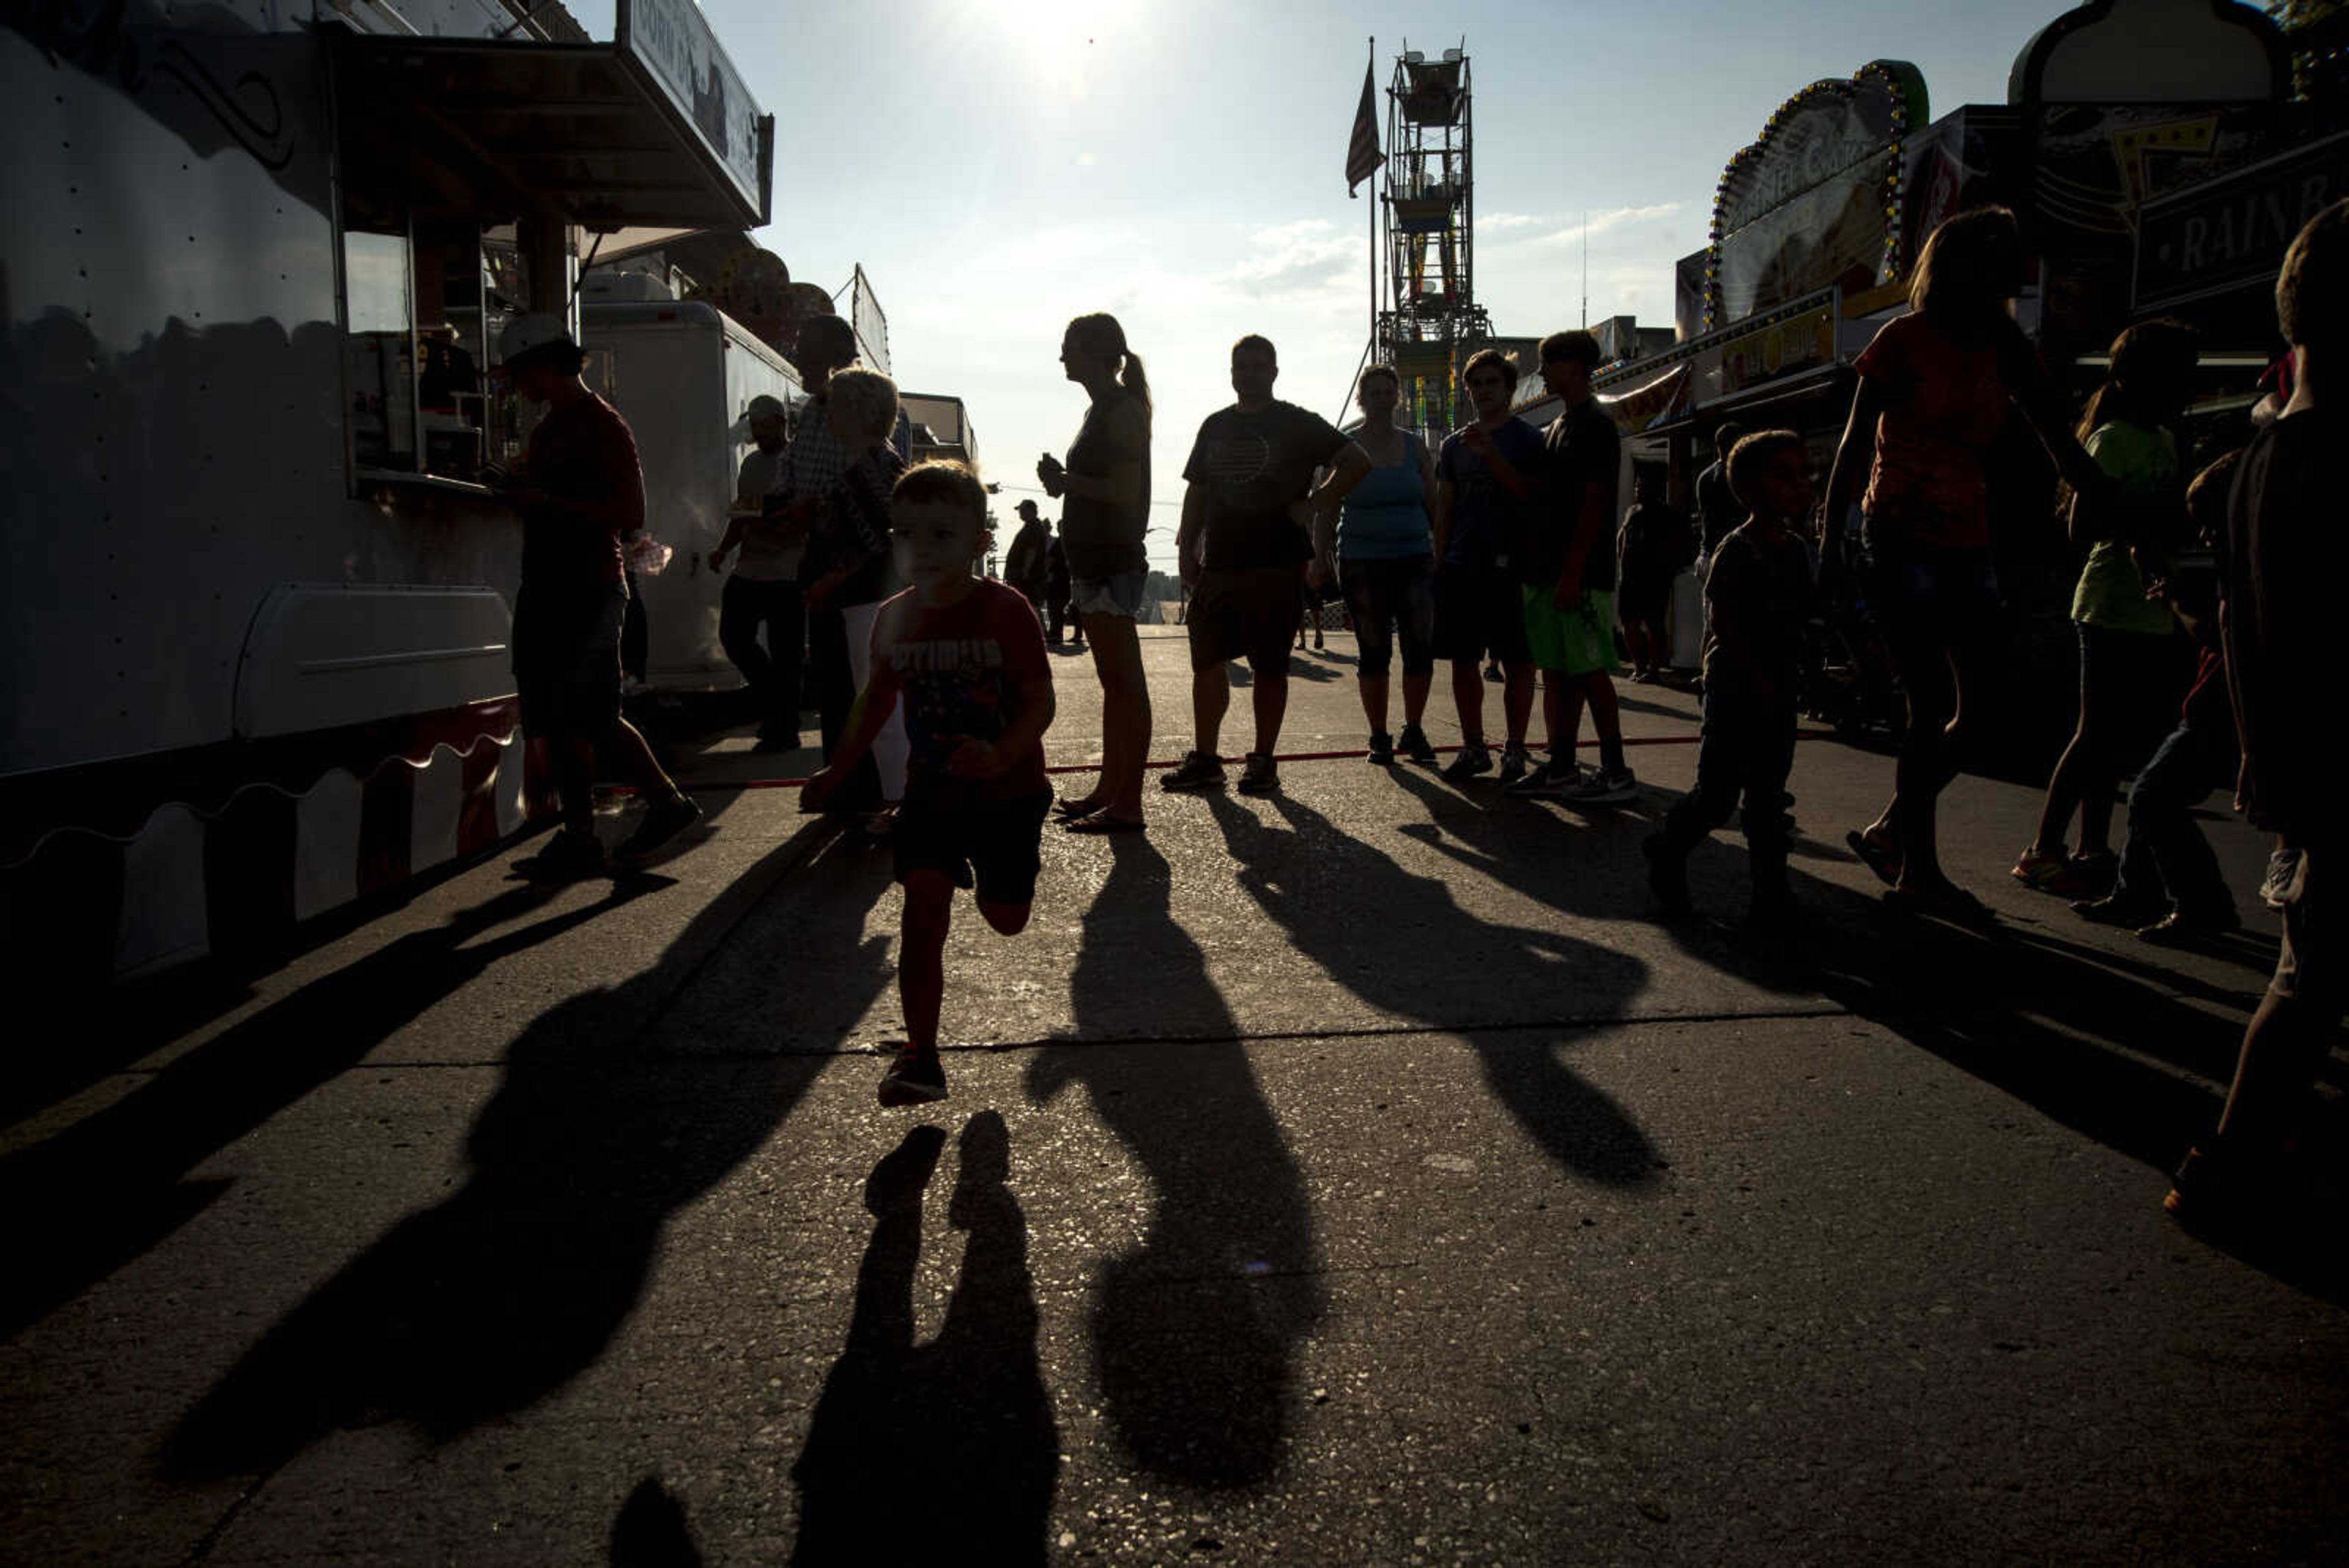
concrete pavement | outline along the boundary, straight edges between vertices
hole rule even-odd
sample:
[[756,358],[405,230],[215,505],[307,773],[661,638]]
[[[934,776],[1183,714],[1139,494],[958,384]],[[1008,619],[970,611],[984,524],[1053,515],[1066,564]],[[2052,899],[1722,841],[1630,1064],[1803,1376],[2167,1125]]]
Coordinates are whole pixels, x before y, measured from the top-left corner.
[[[962,909],[948,949],[951,1099],[926,1116],[874,1109],[875,1045],[898,1034],[886,851],[795,814],[786,792],[720,786],[797,768],[721,740],[690,756],[713,828],[644,877],[546,892],[511,882],[501,855],[253,980],[125,996],[101,1023],[33,1033],[0,1156],[7,1222],[4,1560],[28,1563],[750,1563],[910,1561],[956,1548],[982,1561],[1682,1562],[2337,1561],[2348,1334],[2334,1208],[2311,1211],[2309,1247],[2241,1257],[2180,1235],[2158,1211],[2164,1169],[2210,1116],[2273,948],[2271,918],[2215,953],[2173,955],[2090,927],[2002,876],[2037,807],[2031,790],[1963,780],[1944,814],[1950,867],[2002,913],[1989,934],[1894,916],[1839,840],[1881,802],[1889,760],[1822,741],[1799,749],[1796,879],[1814,929],[1785,949],[1650,919],[1636,840],[1693,770],[1690,697],[1625,687],[1646,801],[1589,815],[1350,761],[1291,765],[1279,797],[1153,798],[1148,837],[1049,837],[1034,924],[1006,940]],[[1359,746],[1350,639],[1334,634],[1295,680],[1286,750]],[[1063,657],[1052,761],[1084,761],[1100,732],[1088,660]],[[1161,757],[1189,734],[1179,631],[1148,639]],[[1744,857],[1733,834],[1695,861],[1699,904],[1735,916]],[[2211,823],[2248,914],[2263,850],[2238,824]]]

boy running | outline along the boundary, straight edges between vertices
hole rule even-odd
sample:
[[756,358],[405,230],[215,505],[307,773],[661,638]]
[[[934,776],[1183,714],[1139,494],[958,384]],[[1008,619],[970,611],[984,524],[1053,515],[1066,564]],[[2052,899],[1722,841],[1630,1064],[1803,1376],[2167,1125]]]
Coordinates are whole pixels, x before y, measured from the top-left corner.
[[1808,552],[1790,526],[1812,509],[1813,487],[1802,438],[1793,431],[1775,430],[1743,438],[1727,457],[1729,483],[1751,515],[1716,546],[1706,585],[1708,631],[1702,653],[1704,687],[1702,736],[1695,787],[1669,809],[1661,830],[1644,842],[1651,889],[1667,914],[1682,915],[1690,909],[1684,864],[1691,850],[1727,819],[1742,794],[1753,890],[1748,925],[1763,927],[1785,914],[1788,836],[1783,801],[1795,740],[1797,684],[1804,630],[1813,613],[1814,592]]
[[1040,742],[1055,712],[1049,661],[1035,613],[1018,590],[973,575],[972,566],[987,545],[987,496],[977,476],[959,463],[934,461],[916,465],[895,483],[890,507],[890,533],[900,567],[913,586],[883,605],[873,631],[871,672],[834,758],[802,788],[802,810],[818,812],[867,753],[903,697],[910,747],[906,790],[893,836],[896,879],[904,886],[899,985],[908,1039],[878,1088],[880,1104],[892,1107],[944,1099],[947,1089],[936,1046],[944,985],[943,953],[956,887],[973,887],[980,915],[1002,935],[1017,934],[1028,923],[1039,867],[1041,826],[1050,802]]
[[[1543,433],[1541,491],[1518,566],[1527,646],[1533,661],[1544,673],[1543,710],[1549,755],[1542,768],[1517,785],[1518,793],[1553,795],[1578,805],[1614,805],[1636,798],[1638,784],[1624,760],[1619,711],[1610,673],[1619,667],[1615,647],[1615,530],[1619,511],[1620,435],[1596,401],[1588,379],[1601,355],[1593,335],[1579,330],[1553,333],[1540,343],[1541,373],[1564,409]],[[1599,738],[1600,765],[1597,774],[1580,782],[1575,754],[1582,711],[1587,704]]]
[[1441,775],[1454,784],[1494,770],[1483,724],[1484,691],[1478,665],[1488,650],[1503,670],[1506,742],[1498,777],[1505,785],[1524,776],[1529,766],[1524,745],[1536,689],[1514,559],[1523,544],[1522,501],[1530,495],[1541,452],[1541,433],[1509,411],[1519,372],[1507,357],[1488,348],[1470,358],[1462,379],[1477,417],[1474,423],[1446,437],[1439,450],[1433,514],[1435,578],[1435,655],[1451,662],[1453,691],[1463,739],[1459,753]]

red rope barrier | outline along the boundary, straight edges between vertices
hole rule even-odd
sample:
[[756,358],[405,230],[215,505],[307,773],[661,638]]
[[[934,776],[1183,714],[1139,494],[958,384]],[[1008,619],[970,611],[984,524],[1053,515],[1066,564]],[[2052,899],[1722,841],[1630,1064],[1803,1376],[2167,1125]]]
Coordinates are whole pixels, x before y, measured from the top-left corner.
[[[698,790],[801,788],[808,781],[804,776],[740,781],[717,781],[691,785]],[[1273,760],[1278,763],[1358,760],[1369,755],[1367,747],[1343,750],[1277,753]],[[1698,734],[1623,738],[1624,747],[1693,745],[1702,740]],[[1084,763],[1047,765],[1048,775],[1099,772],[1099,763]],[[1797,730],[1796,740],[1806,741],[1835,738],[1832,730]],[[1145,761],[1145,772],[1177,767],[1182,758]],[[638,793],[634,785],[610,786],[601,793],[626,798]],[[1460,751],[1459,744],[1444,744],[1432,748],[1440,753]],[[1599,743],[1594,739],[1578,742],[1578,749],[1593,749]]]

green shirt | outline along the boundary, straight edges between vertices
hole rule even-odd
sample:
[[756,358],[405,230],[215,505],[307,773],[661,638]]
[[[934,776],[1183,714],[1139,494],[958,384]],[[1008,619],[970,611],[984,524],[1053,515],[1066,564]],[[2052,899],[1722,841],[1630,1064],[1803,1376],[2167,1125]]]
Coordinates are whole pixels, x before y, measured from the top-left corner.
[[[2075,590],[2071,618],[2076,622],[2106,630],[2157,635],[2172,634],[2181,629],[2167,605],[2146,598],[2144,581],[2127,542],[2105,538],[2091,547]],[[2098,426],[2084,442],[2085,449],[2117,483],[2117,503],[2129,509],[2176,505],[2179,466],[2174,439],[2168,431],[2116,421]]]

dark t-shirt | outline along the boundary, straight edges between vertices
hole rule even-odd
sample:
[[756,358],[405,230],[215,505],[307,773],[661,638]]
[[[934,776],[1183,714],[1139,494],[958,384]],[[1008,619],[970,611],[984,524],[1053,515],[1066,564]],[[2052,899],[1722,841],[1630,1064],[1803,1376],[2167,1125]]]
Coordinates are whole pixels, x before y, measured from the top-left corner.
[[[554,596],[597,597],[625,583],[623,536],[643,528],[645,505],[642,472],[633,435],[625,420],[603,399],[591,395],[549,410],[529,435],[518,474],[527,484],[545,492],[554,504],[524,510],[522,585],[542,599]],[[610,507],[616,499],[621,504],[609,525],[587,522],[575,514],[576,506]]]
[[1202,489],[1206,503],[1202,566],[1210,570],[1237,570],[1307,562],[1313,552],[1307,532],[1288,514],[1289,504],[1306,498],[1315,470],[1332,462],[1349,441],[1334,426],[1308,410],[1278,400],[1254,411],[1227,407],[1204,421],[1182,477]]
[[1052,542],[1049,525],[1040,519],[1022,524],[1005,558],[1002,580],[1031,599],[1042,597],[1048,587],[1050,572],[1049,552]]
[[[1451,515],[1444,565],[1510,568],[1522,547],[1526,505],[1502,485],[1482,456],[1468,444],[1464,429],[1447,436],[1439,449],[1436,467],[1439,481],[1452,486]],[[1541,431],[1514,415],[1490,434],[1501,455],[1529,485],[1538,482],[1542,447]]]
[[1622,584],[1660,591],[1669,587],[1670,582],[1691,561],[1694,540],[1687,515],[1678,508],[1665,504],[1635,504],[1625,516],[1619,538],[1619,565]]
[[[1798,675],[1806,629],[1814,614],[1816,601],[1811,564],[1801,540],[1787,531],[1765,543],[1750,525],[1740,525],[1714,551],[1704,593],[1711,612],[1702,658],[1707,693],[1752,695],[1756,673],[1775,687],[1776,701],[1791,701]],[[1724,622],[1731,628],[1736,645],[1725,649],[1720,633]]]
[[876,660],[874,673],[899,692],[910,747],[905,799],[936,809],[963,809],[1030,797],[1047,787],[1040,744],[993,780],[960,778],[948,774],[947,762],[963,737],[995,742],[1019,717],[1022,686],[1050,682],[1050,664],[1038,618],[1024,597],[998,582],[981,580],[958,605],[936,608],[925,607],[910,589],[884,606],[878,625],[886,639],[885,660]]
[[2343,497],[2344,452],[2349,452],[2349,414],[2317,407],[2284,418],[2260,433],[2244,453],[2230,492],[2222,585],[2226,598],[2224,652],[2250,776],[2250,806],[2253,824],[2303,842],[2336,829],[2339,790],[2333,722],[2345,675],[2343,646],[2333,619],[2349,560],[2349,519]]
[[[1580,578],[1583,589],[1612,591],[1617,582],[1612,535],[1619,506],[1620,438],[1616,426],[1592,398],[1558,415],[1542,433],[1542,459],[1535,505],[1530,509],[1526,545],[1519,565],[1520,580],[1536,588],[1555,585],[1564,572],[1571,546],[1580,533],[1589,535]],[[1587,489],[1595,483],[1600,489],[1603,505],[1596,517],[1585,520],[1584,504]]]
[[1715,462],[1700,474],[1695,483],[1695,494],[1702,531],[1702,549],[1709,556],[1730,532],[1742,524],[1746,515],[1744,507],[1736,499],[1728,483],[1725,460]]
[[1102,403],[1090,405],[1079,431],[1069,448],[1064,464],[1070,475],[1105,480],[1118,464],[1140,462],[1140,493],[1130,506],[1071,493],[1064,498],[1061,529],[1072,578],[1097,579],[1148,569],[1144,543],[1150,503],[1149,415],[1141,400],[1121,391]]

